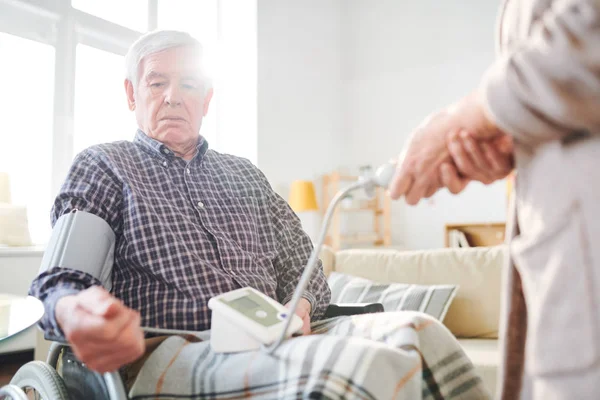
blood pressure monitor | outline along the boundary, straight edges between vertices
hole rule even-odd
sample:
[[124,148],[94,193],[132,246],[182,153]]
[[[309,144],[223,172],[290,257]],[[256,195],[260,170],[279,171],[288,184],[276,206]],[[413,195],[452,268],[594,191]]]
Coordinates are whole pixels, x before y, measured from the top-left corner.
[[[208,307],[212,310],[211,331],[211,346],[215,352],[238,352],[258,349],[263,345],[268,345],[276,341],[284,328],[284,323],[290,312],[286,307],[260,292],[250,287],[246,287],[213,297],[208,301]],[[286,333],[288,337],[301,330],[303,323],[301,318],[293,313],[291,323]]]

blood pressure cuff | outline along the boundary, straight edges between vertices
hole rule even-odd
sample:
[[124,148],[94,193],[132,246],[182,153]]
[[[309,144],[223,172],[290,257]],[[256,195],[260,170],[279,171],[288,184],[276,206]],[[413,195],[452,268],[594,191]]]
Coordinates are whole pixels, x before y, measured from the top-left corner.
[[82,271],[98,279],[109,292],[112,287],[112,272],[114,260],[115,235],[109,224],[101,218],[93,214],[83,211],[75,210],[58,218],[53,230],[51,237],[43,257],[39,273],[57,267]]

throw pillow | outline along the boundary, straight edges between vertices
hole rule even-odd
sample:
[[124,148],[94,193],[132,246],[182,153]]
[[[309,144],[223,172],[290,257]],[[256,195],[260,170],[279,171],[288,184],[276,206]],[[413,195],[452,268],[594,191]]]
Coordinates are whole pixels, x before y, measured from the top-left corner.
[[458,289],[458,285],[422,285],[397,283],[383,284],[366,279],[337,272],[332,272],[327,279],[332,293],[331,304],[356,303],[381,303],[386,311],[396,311],[407,310],[425,312],[442,322]]

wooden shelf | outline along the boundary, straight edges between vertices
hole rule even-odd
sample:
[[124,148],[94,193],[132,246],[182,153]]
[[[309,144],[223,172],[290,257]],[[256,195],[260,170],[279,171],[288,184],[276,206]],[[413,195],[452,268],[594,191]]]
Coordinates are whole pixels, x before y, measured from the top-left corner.
[[[383,188],[377,188],[375,196],[373,200],[364,200],[355,205],[348,207],[344,207],[343,202],[337,208],[333,216],[332,221],[325,243],[335,250],[339,250],[345,245],[355,245],[368,244],[378,246],[391,246],[391,200]],[[333,198],[341,189],[347,185],[345,182],[353,182],[358,180],[359,176],[351,176],[334,172],[322,177],[322,212],[323,214]],[[349,234],[343,234],[341,231],[341,214],[344,213],[350,214],[354,213],[362,215],[371,213],[373,217],[373,227],[372,232]]]
[[475,223],[453,224],[445,224],[445,246],[450,247],[450,232],[453,230],[457,230],[464,233],[470,246],[472,247],[489,246],[504,244],[506,224],[503,222],[492,222],[488,223]]
[[378,215],[383,214],[385,210],[381,209],[375,209],[367,207],[350,207],[346,208],[344,207],[340,207],[339,210],[343,212],[372,212]]

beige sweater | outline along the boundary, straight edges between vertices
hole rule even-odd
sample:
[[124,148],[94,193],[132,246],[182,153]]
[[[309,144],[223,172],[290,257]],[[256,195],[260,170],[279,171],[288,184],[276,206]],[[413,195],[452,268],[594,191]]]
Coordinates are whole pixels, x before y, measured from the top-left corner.
[[482,85],[487,111],[500,127],[515,138],[517,175],[514,223],[509,225],[511,265],[506,269],[501,342],[505,351],[500,398],[517,399],[521,390],[524,398],[595,398],[594,381],[600,374],[600,211],[600,51],[600,0],[559,1],[545,0],[507,0],[502,7],[498,27],[499,58],[483,78]]

